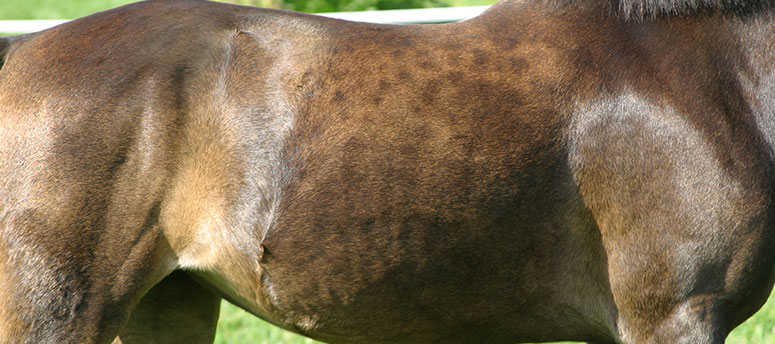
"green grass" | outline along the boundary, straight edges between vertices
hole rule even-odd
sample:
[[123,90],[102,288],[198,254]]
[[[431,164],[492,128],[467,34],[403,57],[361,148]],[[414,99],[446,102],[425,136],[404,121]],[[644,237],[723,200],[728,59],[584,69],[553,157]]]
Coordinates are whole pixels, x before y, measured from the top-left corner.
[[320,343],[320,342],[286,331],[264,321],[248,313],[223,300],[221,307],[221,313],[215,340],[215,344],[240,344],[244,343],[259,344],[303,344]]
[[87,15],[96,12],[105,10],[133,2],[137,0],[71,0],[67,1],[55,0],[0,0],[0,20],[23,19],[72,19]]
[[[283,330],[259,319],[224,301],[221,308],[221,312],[215,344],[240,344],[244,343],[267,344],[302,344],[321,343]],[[734,330],[729,336],[726,342],[728,344],[756,344],[775,343],[775,293],[773,293],[767,303],[751,318]]]

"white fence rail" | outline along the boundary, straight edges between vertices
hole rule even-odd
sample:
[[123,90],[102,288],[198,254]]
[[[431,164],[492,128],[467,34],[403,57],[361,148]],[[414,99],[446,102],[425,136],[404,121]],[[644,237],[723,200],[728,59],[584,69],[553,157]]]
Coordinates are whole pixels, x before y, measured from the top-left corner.
[[[439,23],[446,22],[454,22],[464,20],[478,15],[484,11],[489,6],[476,6],[468,7],[393,10],[350,12],[318,13],[323,16],[353,21],[389,24]],[[68,20],[0,20],[0,33],[18,34],[39,31],[61,24]]]
[[377,11],[347,12],[325,13],[320,13],[320,15],[335,18],[353,21],[389,24],[405,24],[430,23],[455,22],[471,18],[480,14],[490,6],[476,6],[471,7],[436,8],[424,9],[389,10]]
[[61,24],[68,20],[0,20],[0,33],[18,34],[39,31]]

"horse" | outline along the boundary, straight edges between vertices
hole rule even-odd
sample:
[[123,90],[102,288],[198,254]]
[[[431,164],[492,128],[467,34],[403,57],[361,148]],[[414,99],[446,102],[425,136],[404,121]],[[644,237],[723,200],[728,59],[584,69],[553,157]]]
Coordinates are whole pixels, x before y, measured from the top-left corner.
[[330,343],[503,343],[572,340],[599,343],[723,343],[728,333],[762,306],[775,282],[775,7],[770,0],[504,0],[473,19],[456,23],[399,26],[349,22],[300,13],[190,0],[139,2],[82,18],[39,32],[0,40],[0,343],[205,343],[213,340],[222,298],[282,328]]

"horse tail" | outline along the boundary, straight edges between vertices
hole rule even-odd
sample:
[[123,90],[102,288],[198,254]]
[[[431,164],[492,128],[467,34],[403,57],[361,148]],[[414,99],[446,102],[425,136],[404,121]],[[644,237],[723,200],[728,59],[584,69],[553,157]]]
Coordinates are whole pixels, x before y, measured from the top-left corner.
[[18,43],[22,41],[21,37],[28,36],[26,35],[22,35],[18,36],[0,36],[0,68],[1,70],[11,52],[13,46]]
[[11,46],[14,40],[13,37],[0,37],[0,69],[2,68],[6,60],[10,50],[10,46]]

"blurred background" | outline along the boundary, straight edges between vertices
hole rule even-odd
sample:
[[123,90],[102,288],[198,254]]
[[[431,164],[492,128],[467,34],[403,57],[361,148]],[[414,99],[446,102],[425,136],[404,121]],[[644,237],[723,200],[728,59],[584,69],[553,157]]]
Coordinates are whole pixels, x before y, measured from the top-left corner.
[[[376,10],[472,6],[491,5],[496,0],[220,0],[227,3],[283,9],[312,13],[327,12]],[[68,1],[54,0],[0,0],[0,20],[25,19],[72,19],[96,12],[108,9],[136,1],[130,0],[72,0]]]

